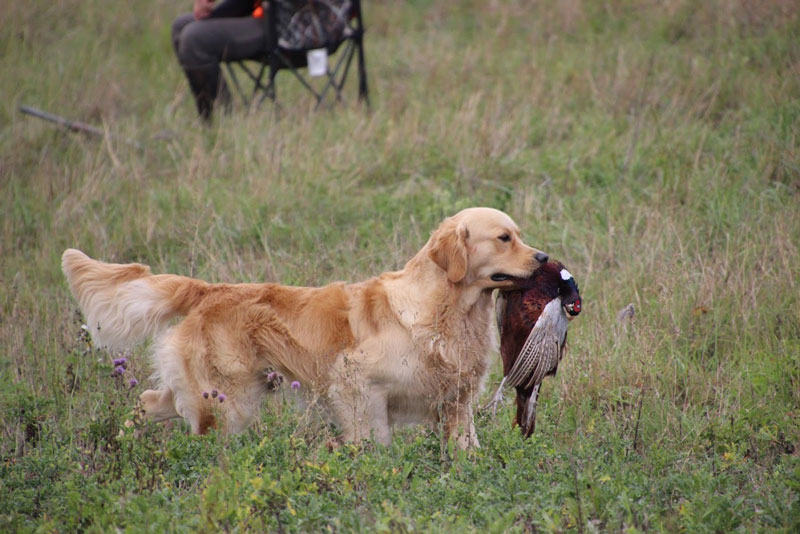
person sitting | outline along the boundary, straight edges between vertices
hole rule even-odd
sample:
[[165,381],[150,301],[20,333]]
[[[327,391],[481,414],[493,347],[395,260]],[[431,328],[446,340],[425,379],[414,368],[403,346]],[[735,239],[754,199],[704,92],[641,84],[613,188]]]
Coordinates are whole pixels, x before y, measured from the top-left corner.
[[216,101],[226,110],[231,106],[231,94],[225,82],[220,65],[224,61],[233,61],[258,57],[265,49],[265,27],[261,17],[261,2],[257,0],[223,0],[215,6],[215,0],[195,0],[193,12],[180,15],[172,24],[172,40],[174,51],[187,79],[195,100],[198,114],[205,121],[209,121]]

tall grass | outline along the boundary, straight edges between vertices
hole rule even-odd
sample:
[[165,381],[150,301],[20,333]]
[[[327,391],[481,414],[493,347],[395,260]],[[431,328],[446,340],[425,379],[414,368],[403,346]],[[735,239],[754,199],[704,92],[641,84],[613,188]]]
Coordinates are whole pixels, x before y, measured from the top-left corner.
[[[800,528],[800,177],[800,9],[789,0],[635,1],[364,2],[372,109],[360,107],[350,84],[344,105],[314,113],[309,99],[288,76],[278,77],[281,106],[236,111],[201,129],[168,41],[169,23],[187,4],[154,0],[127,4],[68,0],[6,5],[0,36],[0,203],[0,523],[15,531],[356,531],[677,532],[794,532]],[[511,407],[476,420],[483,449],[465,456],[443,448],[438,437],[421,429],[404,429],[388,449],[368,444],[328,450],[334,430],[276,395],[253,430],[240,437],[191,437],[180,423],[171,428],[140,422],[133,406],[149,372],[142,348],[133,354],[125,380],[111,378],[111,357],[81,338],[80,318],[58,267],[62,249],[75,246],[102,260],[146,262],[156,270],[220,281],[265,281],[309,285],[362,278],[403,265],[443,217],[472,204],[504,209],[518,221],[528,242],[565,262],[580,284],[586,309],[571,325],[570,350],[556,377],[545,382],[536,435],[525,442],[510,427]],[[23,103],[106,127],[107,139],[87,139],[17,113]],[[618,324],[617,311],[632,302],[636,312],[629,324]],[[488,384],[497,384],[501,369],[495,365]],[[121,140],[138,139],[142,151]],[[128,389],[131,375],[142,384]]]

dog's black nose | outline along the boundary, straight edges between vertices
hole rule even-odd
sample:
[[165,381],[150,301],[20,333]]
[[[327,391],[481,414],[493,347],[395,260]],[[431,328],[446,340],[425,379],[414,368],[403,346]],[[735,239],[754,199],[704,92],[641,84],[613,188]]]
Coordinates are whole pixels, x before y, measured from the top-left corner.
[[543,252],[539,251],[534,254],[534,257],[538,262],[543,264],[548,262],[549,258],[549,255]]

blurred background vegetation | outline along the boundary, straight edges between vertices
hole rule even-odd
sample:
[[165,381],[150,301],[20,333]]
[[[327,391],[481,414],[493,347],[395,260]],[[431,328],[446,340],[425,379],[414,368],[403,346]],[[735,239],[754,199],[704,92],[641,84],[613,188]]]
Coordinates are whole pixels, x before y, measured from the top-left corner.
[[[346,103],[314,114],[312,101],[288,75],[278,75],[281,108],[239,109],[202,129],[169,43],[169,23],[192,3],[146,0],[134,3],[64,0],[8,4],[0,28],[0,345],[0,524],[4,532],[139,531],[780,532],[800,531],[800,6],[791,0],[515,0],[363,1],[372,110],[357,105],[355,83],[346,88]],[[154,269],[219,281],[270,281],[307,285],[359,279],[404,265],[442,218],[472,204],[503,208],[521,225],[526,241],[565,263],[581,285],[585,312],[571,325],[570,350],[555,378],[544,382],[536,434],[526,442],[511,427],[511,402],[493,420],[483,413],[476,420],[483,448],[471,455],[454,454],[433,433],[413,428],[400,432],[392,446],[326,447],[335,430],[276,395],[253,430],[239,437],[189,437],[181,423],[169,428],[138,421],[134,401],[149,379],[145,347],[133,354],[124,378],[111,378],[113,355],[94,349],[81,335],[81,320],[59,268],[62,249],[75,246],[104,261],[142,261]],[[18,105],[30,105],[97,125],[109,133],[104,139],[86,138],[19,113]],[[634,319],[621,326],[616,312],[633,302]],[[496,363],[487,384],[495,388],[501,373]],[[136,139],[141,151],[120,139]]]

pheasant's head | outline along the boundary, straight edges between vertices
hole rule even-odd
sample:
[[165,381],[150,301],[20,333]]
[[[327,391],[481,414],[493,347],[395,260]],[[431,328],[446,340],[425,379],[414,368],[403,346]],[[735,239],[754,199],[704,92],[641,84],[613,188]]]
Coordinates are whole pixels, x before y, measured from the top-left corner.
[[578,286],[570,272],[561,264],[559,264],[560,268],[559,273],[561,280],[559,287],[559,294],[562,300],[562,305],[570,316],[577,316],[582,311],[582,303],[579,291]]

